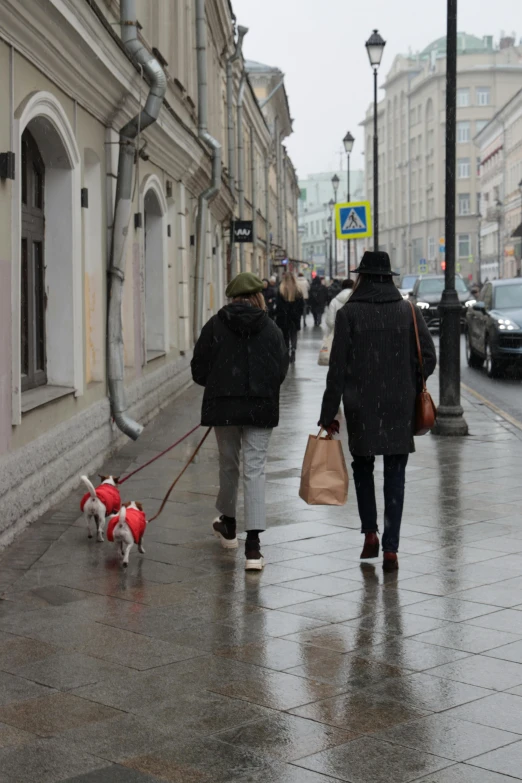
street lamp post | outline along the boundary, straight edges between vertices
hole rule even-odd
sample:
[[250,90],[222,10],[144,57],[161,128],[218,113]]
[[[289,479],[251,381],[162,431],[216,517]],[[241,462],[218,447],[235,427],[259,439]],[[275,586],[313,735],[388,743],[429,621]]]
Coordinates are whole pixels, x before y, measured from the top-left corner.
[[456,190],[455,172],[456,166],[456,101],[457,79],[457,0],[447,0],[447,63],[446,86],[446,155],[445,232],[446,254],[445,287],[439,308],[441,320],[440,333],[440,365],[439,369],[440,401],[437,420],[434,430],[435,434],[447,436],[462,436],[468,434],[468,426],[463,416],[463,411],[460,401],[460,354],[461,336],[460,332],[461,306],[455,287],[456,261],[455,246]]
[[378,252],[379,246],[379,207],[378,154],[378,128],[377,107],[378,103],[377,96],[378,92],[377,75],[386,43],[380,35],[375,29],[365,45],[368,53],[370,64],[373,69],[374,77],[374,110],[373,169],[373,176],[374,214],[373,218],[374,232],[374,250]]
[[504,267],[502,249],[502,240],[501,236],[502,222],[502,202],[498,198],[496,203],[498,219],[497,220],[497,245],[498,267],[498,273],[499,279],[503,278]]
[[330,246],[329,253],[329,276],[331,281],[333,278],[333,213],[335,202],[331,198],[328,205],[330,211],[330,215],[328,219],[329,225]]
[[[347,156],[347,202],[350,202],[351,198],[350,175],[350,156],[355,142],[353,135],[348,131],[343,140],[344,145]],[[347,276],[349,279],[351,275],[350,271],[351,263],[351,249],[350,240],[347,240]]]
[[324,248],[325,268],[325,273],[326,273],[328,254],[328,231],[325,229],[323,233],[324,241]]
[[518,271],[518,277],[522,276],[522,179],[518,185],[520,191],[521,199],[521,221],[519,229],[520,235],[520,255]]
[[[337,277],[338,271],[338,248],[335,221],[333,226],[334,240],[334,262],[335,274]],[[338,176],[335,173],[332,179],[332,185],[334,193],[334,207],[337,203],[337,195],[340,181]]]

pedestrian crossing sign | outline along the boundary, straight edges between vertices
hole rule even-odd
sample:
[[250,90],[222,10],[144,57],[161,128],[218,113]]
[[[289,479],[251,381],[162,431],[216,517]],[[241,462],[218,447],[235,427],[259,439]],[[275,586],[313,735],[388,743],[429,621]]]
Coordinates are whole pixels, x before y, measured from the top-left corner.
[[352,239],[363,238],[372,236],[372,224],[370,203],[366,201],[336,204],[336,235],[338,239]]

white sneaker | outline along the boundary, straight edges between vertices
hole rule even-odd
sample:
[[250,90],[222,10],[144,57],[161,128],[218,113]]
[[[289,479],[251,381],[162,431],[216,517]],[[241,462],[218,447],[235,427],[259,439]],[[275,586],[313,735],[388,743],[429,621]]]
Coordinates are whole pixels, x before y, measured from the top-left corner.
[[238,540],[236,535],[232,538],[228,537],[231,535],[228,532],[222,516],[218,516],[213,522],[213,531],[215,536],[220,540],[221,544],[224,549],[238,549]]
[[262,555],[260,558],[254,559],[246,559],[245,564],[245,571],[262,571],[264,567],[264,559]]

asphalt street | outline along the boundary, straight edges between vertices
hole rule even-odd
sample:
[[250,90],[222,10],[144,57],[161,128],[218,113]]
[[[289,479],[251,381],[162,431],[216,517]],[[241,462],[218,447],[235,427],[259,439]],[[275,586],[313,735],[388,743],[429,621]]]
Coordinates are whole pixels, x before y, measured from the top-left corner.
[[[461,381],[467,387],[480,395],[499,409],[509,414],[522,424],[522,370],[517,372],[512,371],[503,378],[497,379],[488,378],[485,369],[472,369],[468,367],[466,359],[465,340],[464,335],[461,340]],[[435,340],[438,349],[440,339],[436,335]]]

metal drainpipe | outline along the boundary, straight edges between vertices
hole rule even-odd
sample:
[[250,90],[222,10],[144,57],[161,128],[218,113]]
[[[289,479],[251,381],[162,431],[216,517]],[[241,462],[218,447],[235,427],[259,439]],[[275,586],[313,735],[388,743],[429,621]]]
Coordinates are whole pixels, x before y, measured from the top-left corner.
[[266,232],[265,236],[266,254],[266,270],[267,276],[271,277],[271,260],[270,221],[269,216],[270,212],[270,149],[266,152],[265,163],[265,222]]
[[257,262],[258,257],[257,240],[257,176],[255,154],[255,136],[253,126],[250,129],[250,155],[251,177],[251,183],[252,191],[251,202],[253,226],[252,238],[253,248],[253,272],[259,275],[260,271]]
[[124,362],[122,316],[122,302],[124,281],[126,244],[132,207],[132,195],[135,152],[135,140],[138,134],[157,120],[167,88],[166,76],[158,61],[139,40],[136,22],[136,0],[120,0],[120,20],[122,41],[134,62],[142,66],[143,72],[151,85],[144,109],[121,129],[115,205],[109,268],[109,292],[107,330],[107,367],[109,394],[112,414],[118,429],[135,441],[143,430],[143,426],[128,416],[124,382]]
[[[233,63],[242,56],[242,47],[244,36],[248,33],[248,28],[243,26],[238,26],[238,36],[235,51],[227,61],[226,67],[227,85],[226,83],[228,127],[227,131],[228,149],[228,182],[230,191],[235,203],[236,197],[236,185],[235,181],[236,163],[235,155],[236,151],[234,132],[233,80]],[[235,246],[233,233],[231,230],[230,245],[230,257],[233,277],[236,272]]]
[[[239,219],[244,220],[245,203],[244,190],[244,172],[245,168],[244,151],[243,120],[243,107],[246,82],[246,73],[243,69],[239,88],[237,108],[237,134],[238,140],[237,144],[238,158],[238,205]],[[245,272],[245,252],[244,243],[240,243],[240,271]]]
[[275,122],[275,129],[274,133],[275,143],[276,165],[277,187],[277,243],[281,249],[283,246],[283,223],[282,200],[282,184],[281,149],[279,125],[279,120],[276,115]]
[[220,144],[208,131],[208,106],[207,59],[207,31],[205,7],[205,0],[195,0],[196,10],[196,36],[198,91],[198,137],[210,148],[212,156],[212,179],[208,188],[199,195],[198,203],[195,284],[195,293],[193,327],[194,341],[198,339],[203,323],[204,290],[206,258],[206,229],[209,201],[219,192],[221,184],[222,156],[222,148]]

